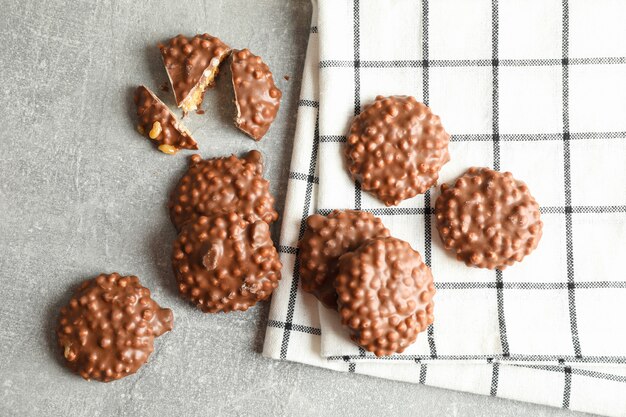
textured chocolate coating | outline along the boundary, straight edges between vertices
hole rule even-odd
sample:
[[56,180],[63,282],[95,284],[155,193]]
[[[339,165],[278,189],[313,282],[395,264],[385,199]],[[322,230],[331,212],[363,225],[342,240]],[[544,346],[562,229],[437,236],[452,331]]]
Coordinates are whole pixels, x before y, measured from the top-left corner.
[[409,96],[393,96],[389,97],[377,96],[375,101],[355,117],[351,125],[345,148],[348,169],[354,179],[360,182],[363,190],[371,192],[388,206],[398,204],[403,200],[424,192],[436,183],[440,169],[450,158],[448,150],[449,136],[441,125],[440,118],[432,113],[429,107]]
[[426,329],[433,321],[434,304],[432,300],[435,292],[431,271],[422,261],[420,254],[411,248],[407,242],[391,237],[371,239],[353,252],[349,252],[340,258],[339,274],[336,278],[335,283],[338,296],[339,311],[342,323],[350,329],[352,340],[367,350],[381,356],[402,352],[415,341],[418,333]]
[[224,215],[209,217],[200,217],[183,229],[174,243],[172,263],[180,293],[189,299],[203,311],[213,313],[217,312],[244,311],[259,301],[268,298],[277,286],[281,276],[280,270],[282,266],[271,238],[268,224],[260,220],[250,223],[234,212]]
[[162,152],[170,154],[176,153],[179,149],[198,149],[197,144],[190,133],[162,101],[150,90],[146,87],[142,85],[135,90],[134,97],[134,101],[137,107],[137,114],[139,119],[139,123],[137,127],[138,131],[158,143],[158,147]]
[[444,184],[441,188],[442,192],[436,201],[435,208],[436,225],[445,248],[455,253],[457,258],[470,266],[493,269],[503,269],[522,259],[536,248],[541,237],[543,224],[540,218],[540,208],[524,183],[515,179],[510,172],[501,173],[487,168],[470,168],[466,173],[457,179],[453,187]]
[[272,74],[268,66],[262,61],[260,57],[253,54],[247,49],[233,51],[231,62],[231,71],[237,109],[237,116],[235,120],[237,127],[254,139],[258,141],[265,135],[279,110],[282,93],[275,85]]
[[269,190],[269,182],[261,176],[263,171],[262,156],[259,151],[250,151],[245,157],[240,159],[233,155],[229,157],[203,160],[199,155],[193,155],[190,160],[190,166],[173,191],[168,204],[171,219],[177,230],[181,229],[185,223],[204,215],[208,216],[233,212],[237,212],[245,219],[250,221],[261,220],[271,223],[277,220],[278,214],[274,208],[274,199]]
[[217,38],[206,34],[197,35],[192,38],[188,38],[182,35],[178,35],[170,40],[167,45],[159,45],[163,60],[175,97],[177,105],[182,108],[185,113],[196,109],[202,103],[205,89],[213,86],[215,77],[219,70],[219,66],[230,52],[230,47]]
[[338,272],[339,257],[346,253],[356,249],[369,239],[376,237],[389,237],[389,231],[385,228],[380,219],[369,213],[355,210],[335,210],[326,217],[318,214],[307,217],[307,228],[299,243],[300,265],[300,282],[303,290],[312,294],[328,308],[337,309],[337,295],[334,285],[334,280]]
[[173,315],[171,310],[161,308],[150,296],[150,291],[141,285],[136,275],[123,277],[116,273],[108,275],[103,274],[94,279],[84,281],[75,293],[67,306],[61,308],[57,330],[58,342],[62,349],[69,368],[78,373],[84,378],[106,382],[118,379],[134,373],[145,363],[152,352],[154,339],[173,328]]

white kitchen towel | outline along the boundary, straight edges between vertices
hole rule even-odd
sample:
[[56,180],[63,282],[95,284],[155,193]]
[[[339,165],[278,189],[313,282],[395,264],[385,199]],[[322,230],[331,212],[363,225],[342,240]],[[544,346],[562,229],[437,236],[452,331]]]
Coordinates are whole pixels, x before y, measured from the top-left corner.
[[[409,360],[493,360],[518,362],[579,362],[618,363],[626,361],[626,333],[616,332],[626,316],[626,273],[620,258],[626,248],[626,38],[614,30],[607,18],[626,17],[626,3],[549,0],[532,5],[527,1],[429,1],[321,2],[319,9],[320,68],[318,212],[326,213],[336,208],[364,209],[378,215],[394,236],[409,242],[431,267],[438,291],[435,300],[436,322],[409,349],[393,358]],[[378,95],[407,94],[429,105],[452,136],[450,147],[451,160],[440,172],[440,182],[451,182],[471,166],[484,166],[513,173],[515,177],[526,182],[541,207],[545,230],[538,248],[521,263],[500,272],[468,267],[445,250],[433,225],[432,208],[439,193],[439,187],[390,209],[369,193],[362,192],[346,172],[342,150],[351,119]],[[355,360],[374,358],[348,340],[335,313],[321,308],[322,355],[341,360],[345,355]]]
[[[626,106],[626,52],[623,22],[626,6],[617,2],[477,1],[335,1],[316,2],[304,75],[280,248],[283,264],[283,281],[273,297],[264,350],[266,356],[335,369],[612,415],[626,415],[626,375],[620,322],[626,309],[626,278],[619,268],[619,254],[624,253],[626,200]],[[446,182],[474,164],[509,170],[528,183],[542,207],[545,231],[538,250],[520,264],[500,273],[468,269],[442,251],[429,215],[437,190],[388,209],[353,185],[342,165],[340,151],[349,120],[377,94],[411,94],[428,103],[441,117],[452,137],[450,162],[442,174]],[[435,325],[418,339],[417,350],[409,356],[363,361],[365,353],[350,343],[334,315],[298,287],[297,243],[309,213],[352,207],[368,210],[382,217],[395,235],[411,242],[432,266],[437,285]]]

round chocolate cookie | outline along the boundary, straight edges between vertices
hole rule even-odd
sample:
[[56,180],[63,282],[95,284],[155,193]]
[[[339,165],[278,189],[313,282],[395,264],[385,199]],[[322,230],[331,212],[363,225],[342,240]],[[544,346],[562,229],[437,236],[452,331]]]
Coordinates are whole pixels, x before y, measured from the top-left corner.
[[326,217],[318,214],[309,216],[307,220],[307,228],[299,243],[300,265],[300,282],[303,290],[312,294],[328,308],[337,309],[337,295],[334,285],[334,280],[338,272],[339,257],[346,253],[356,249],[369,239],[376,237],[389,237],[389,231],[385,228],[380,219],[367,212],[352,210],[335,210]]
[[363,190],[373,193],[388,206],[398,204],[402,201],[424,192],[436,183],[440,169],[450,158],[448,150],[449,136],[441,125],[440,118],[432,113],[429,107],[409,96],[378,96],[373,104],[366,107],[352,122],[345,149],[348,169],[354,179],[360,182]]
[[502,270],[523,258],[536,248],[541,237],[543,224],[540,218],[540,208],[524,183],[515,179],[510,172],[501,173],[487,168],[470,168],[465,174],[458,178],[452,187],[445,184],[441,187],[442,192],[436,201],[435,210],[437,229],[446,249],[453,251],[458,259],[470,266]]
[[188,298],[204,312],[229,312],[234,310],[245,311],[258,301],[268,298],[277,286],[281,276],[280,270],[282,266],[271,238],[268,224],[260,220],[246,222],[239,214],[230,213],[224,215],[209,217],[202,216],[183,229],[174,243],[172,262],[180,293]]
[[198,154],[193,156],[189,167],[171,194],[168,206],[170,213],[170,217],[177,230],[181,229],[186,222],[192,221],[201,216],[208,216],[233,212],[240,213],[245,220],[251,221],[262,220],[269,224],[277,220],[278,214],[274,208],[274,199],[269,190],[269,182],[261,176],[263,169],[261,153],[257,151],[250,151],[245,157],[240,159],[233,155],[231,157],[202,160]]
[[336,278],[335,283],[341,320],[350,330],[352,340],[367,350],[381,356],[402,352],[415,341],[418,333],[426,329],[433,321],[434,304],[432,300],[435,292],[431,271],[423,262],[419,253],[412,249],[407,242],[391,237],[371,239],[354,251],[347,253],[340,258],[339,274]]
[[154,338],[172,329],[173,325],[173,315],[171,310],[162,308],[151,298],[149,290],[141,285],[136,275],[123,277],[116,273],[108,275],[102,274],[96,278],[83,282],[66,307],[61,308],[57,330],[58,340],[69,368],[88,380],[93,379],[106,382],[118,379],[134,373],[145,363],[152,352]]

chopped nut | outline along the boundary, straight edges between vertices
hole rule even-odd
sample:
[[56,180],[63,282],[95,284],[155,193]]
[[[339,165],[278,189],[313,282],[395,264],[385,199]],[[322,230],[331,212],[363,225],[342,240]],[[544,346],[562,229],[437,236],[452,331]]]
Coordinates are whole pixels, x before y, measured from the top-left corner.
[[137,125],[137,131],[142,135],[146,134],[145,133],[145,130],[143,126],[141,125]]
[[157,139],[157,137],[161,134],[162,130],[161,124],[157,121],[156,120],[153,124],[152,128],[149,133],[149,137],[152,139]]
[[158,148],[160,151],[167,154],[172,155],[176,154],[178,151],[179,150],[175,147],[170,145],[164,144],[163,144],[158,147]]

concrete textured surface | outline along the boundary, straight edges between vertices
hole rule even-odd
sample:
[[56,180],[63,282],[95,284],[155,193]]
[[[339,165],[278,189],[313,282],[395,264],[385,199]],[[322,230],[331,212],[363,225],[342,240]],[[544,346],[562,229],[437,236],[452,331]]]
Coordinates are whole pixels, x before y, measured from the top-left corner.
[[[0,416],[31,416],[292,415],[551,416],[574,416],[568,411],[318,369],[298,364],[268,360],[260,356],[269,304],[264,302],[244,314],[204,315],[177,297],[169,261],[171,243],[175,235],[164,208],[167,194],[187,164],[184,152],[172,158],[155,150],[150,142],[135,133],[131,89],[143,82],[171,102],[170,96],[157,89],[166,79],[155,44],[178,33],[210,32],[236,47],[247,47],[265,57],[285,95],[280,115],[266,138],[258,144],[233,128],[228,83],[222,79],[216,91],[206,96],[206,115],[193,115],[189,124],[204,156],[228,155],[256,148],[266,154],[267,172],[280,209],[283,203],[311,8],[307,0],[120,1],[68,2],[62,0],[0,1],[0,40],[3,46],[0,79],[3,109],[0,115],[3,137],[0,141],[0,273],[2,283],[0,313]],[[108,384],[86,382],[65,369],[53,334],[58,308],[66,302],[75,283],[104,271],[138,275],[160,304],[175,310],[175,330],[158,340],[149,364],[133,376]]]

